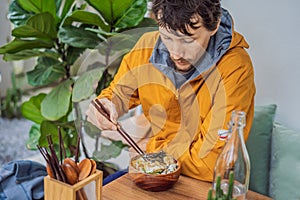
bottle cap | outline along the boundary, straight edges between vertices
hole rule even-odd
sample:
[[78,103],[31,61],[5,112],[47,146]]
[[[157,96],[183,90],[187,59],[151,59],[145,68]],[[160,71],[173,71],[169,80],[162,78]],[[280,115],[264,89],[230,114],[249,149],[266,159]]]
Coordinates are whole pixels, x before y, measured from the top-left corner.
[[218,133],[220,140],[225,140],[229,137],[228,136],[229,131],[224,129],[220,129],[219,131],[218,129]]

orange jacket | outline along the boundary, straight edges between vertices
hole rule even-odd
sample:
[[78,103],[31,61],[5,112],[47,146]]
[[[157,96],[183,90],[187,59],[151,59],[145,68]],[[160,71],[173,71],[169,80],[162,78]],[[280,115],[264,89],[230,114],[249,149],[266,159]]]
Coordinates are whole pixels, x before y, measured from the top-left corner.
[[232,38],[229,47],[224,55],[219,59],[217,63],[180,87],[176,88],[170,79],[153,65],[149,61],[155,45],[159,37],[159,32],[150,32],[142,36],[131,52],[125,55],[118,71],[109,87],[103,90],[98,98],[105,97],[112,100],[116,105],[120,115],[129,109],[141,104],[145,115],[151,124],[152,136],[147,145],[147,152],[157,151],[162,149],[173,155],[181,161],[182,165],[182,174],[202,180],[208,181],[212,181],[214,166],[218,155],[222,149],[224,141],[219,140],[218,130],[223,129],[228,129],[227,124],[229,121],[232,110],[241,110],[247,113],[246,117],[247,121],[244,131],[247,140],[252,122],[254,110],[254,100],[255,90],[253,68],[250,58],[244,48],[248,48],[248,45],[241,35],[236,32],[232,32]]

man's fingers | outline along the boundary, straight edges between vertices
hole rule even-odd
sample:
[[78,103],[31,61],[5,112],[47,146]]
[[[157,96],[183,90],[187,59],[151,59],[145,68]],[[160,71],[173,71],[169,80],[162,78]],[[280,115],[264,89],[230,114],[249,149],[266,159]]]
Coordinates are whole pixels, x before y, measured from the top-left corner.
[[116,124],[117,123],[118,113],[117,113],[115,104],[114,104],[109,100],[106,98],[102,98],[104,99],[100,99],[100,101],[106,110],[108,114],[109,112],[110,118],[110,120],[114,123]]
[[116,130],[116,126],[111,122],[97,110],[94,106],[95,105],[90,104],[88,109],[86,113],[87,117],[87,120],[102,130]]

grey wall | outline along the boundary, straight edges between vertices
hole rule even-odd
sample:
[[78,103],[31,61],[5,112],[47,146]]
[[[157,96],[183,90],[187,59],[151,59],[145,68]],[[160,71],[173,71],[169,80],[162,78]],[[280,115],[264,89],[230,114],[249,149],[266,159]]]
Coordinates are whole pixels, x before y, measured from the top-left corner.
[[234,19],[236,30],[242,33],[250,45],[249,52],[252,58],[255,70],[255,79],[257,88],[256,103],[258,105],[273,103],[278,105],[276,120],[283,123],[296,130],[300,130],[300,121],[299,117],[300,111],[300,86],[299,82],[300,72],[300,15],[299,11],[300,5],[300,0],[289,0],[285,1],[275,0],[221,0],[222,5],[230,11]]

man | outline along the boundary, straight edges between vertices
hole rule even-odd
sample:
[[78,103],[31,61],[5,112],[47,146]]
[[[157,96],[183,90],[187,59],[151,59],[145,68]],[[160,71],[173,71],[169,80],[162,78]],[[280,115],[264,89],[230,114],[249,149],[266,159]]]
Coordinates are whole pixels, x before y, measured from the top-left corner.
[[[227,10],[221,8],[219,0],[154,0],[152,11],[159,25],[159,31],[147,33],[142,36],[130,53],[125,56],[118,71],[109,87],[103,90],[98,97],[109,113],[111,120],[116,121],[119,116],[138,105],[142,106],[143,112],[151,125],[152,136],[147,143],[147,152],[163,150],[171,154],[182,162],[182,174],[206,181],[212,181],[215,162],[225,142],[219,138],[218,133],[227,128],[232,110],[240,110],[246,112],[247,124],[244,131],[246,140],[253,120],[255,90],[253,68],[250,58],[245,49],[248,45],[242,36],[233,30],[233,21]],[[88,120],[103,130],[116,130],[115,124],[111,123],[92,106],[87,110]]]

